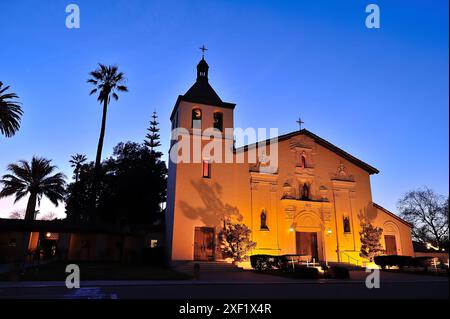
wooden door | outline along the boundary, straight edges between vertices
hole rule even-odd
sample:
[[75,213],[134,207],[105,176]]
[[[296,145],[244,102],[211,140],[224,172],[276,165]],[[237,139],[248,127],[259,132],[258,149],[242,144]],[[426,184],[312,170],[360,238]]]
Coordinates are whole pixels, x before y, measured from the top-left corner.
[[306,256],[311,260],[314,258],[317,262],[318,260],[318,248],[317,233],[315,232],[296,232],[296,248],[297,254],[304,256]]
[[389,255],[397,255],[396,239],[395,235],[386,235],[384,236],[385,240],[385,244],[386,254]]
[[318,245],[317,234],[318,233],[315,232],[311,233],[311,246],[312,258],[317,262],[319,258],[318,257]]
[[208,227],[195,227],[194,242],[194,260],[203,261],[210,261],[214,260],[214,228]]

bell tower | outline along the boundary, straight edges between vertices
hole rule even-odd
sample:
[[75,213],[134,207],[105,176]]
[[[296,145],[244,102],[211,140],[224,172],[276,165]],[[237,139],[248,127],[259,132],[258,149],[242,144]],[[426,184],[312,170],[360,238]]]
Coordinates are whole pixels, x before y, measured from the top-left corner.
[[[209,189],[218,182],[230,176],[229,171],[230,165],[226,164],[225,155],[227,151],[233,158],[233,116],[235,104],[223,101],[212,87],[209,80],[209,66],[204,57],[206,49],[203,45],[201,59],[198,63],[195,83],[188,89],[184,95],[179,95],[171,114],[172,132],[178,132],[173,134],[168,166],[167,198],[166,215],[166,243],[168,256],[172,260],[191,260],[196,256],[194,240],[195,229],[204,228],[213,229],[218,225],[206,224],[201,218],[195,219],[186,217],[186,209],[184,203],[202,205],[201,195],[197,194],[199,186]],[[177,151],[181,139],[190,141],[190,153],[188,162],[184,162],[185,157],[180,155],[185,150]],[[211,144],[218,145],[218,148],[211,149]],[[220,140],[217,144],[217,136],[220,132]],[[219,148],[221,153],[215,152]],[[211,131],[215,135],[210,135]],[[182,156],[184,160],[179,160]],[[210,142],[214,139],[214,143]]]
[[209,83],[209,66],[204,57],[204,53],[207,49],[202,47],[203,54],[201,59],[197,65],[197,76],[195,82],[184,95],[179,95],[174,107],[170,118],[172,123],[172,129],[177,128],[185,128],[189,130],[196,128],[203,131],[208,128],[216,128],[223,133],[226,128],[233,128],[233,112],[235,107],[234,103],[224,102]]
[[209,66],[205,60],[204,61],[204,57],[202,57],[201,61],[198,63],[197,68],[197,81],[204,81],[208,82],[208,74]]

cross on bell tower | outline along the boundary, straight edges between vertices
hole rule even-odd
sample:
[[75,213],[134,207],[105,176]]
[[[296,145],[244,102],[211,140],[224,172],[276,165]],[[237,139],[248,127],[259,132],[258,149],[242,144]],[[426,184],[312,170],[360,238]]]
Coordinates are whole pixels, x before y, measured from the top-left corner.
[[197,66],[197,81],[208,81],[208,71],[209,67],[204,58],[205,51],[209,50],[203,45],[203,46],[199,48],[202,52],[202,58],[200,61]]
[[205,52],[208,50],[203,44],[202,47],[198,48],[202,51],[202,60],[204,57]]

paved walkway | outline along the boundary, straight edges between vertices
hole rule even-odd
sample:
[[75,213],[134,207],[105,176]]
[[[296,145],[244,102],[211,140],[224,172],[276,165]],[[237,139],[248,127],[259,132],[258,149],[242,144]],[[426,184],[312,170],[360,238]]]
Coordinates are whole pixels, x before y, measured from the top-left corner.
[[210,273],[202,274],[199,280],[174,281],[81,281],[81,288],[69,290],[65,286],[63,282],[0,282],[0,298],[48,298],[52,299],[65,298],[73,299],[88,298],[94,299],[139,298],[164,299],[229,298],[277,299],[296,298],[306,299],[311,298],[431,298],[449,299],[449,281],[447,277],[424,276],[409,274],[400,274],[385,272],[381,272],[381,289],[368,289],[365,285],[366,272],[361,271],[351,272],[351,280],[299,280],[260,274],[247,271],[244,272]]

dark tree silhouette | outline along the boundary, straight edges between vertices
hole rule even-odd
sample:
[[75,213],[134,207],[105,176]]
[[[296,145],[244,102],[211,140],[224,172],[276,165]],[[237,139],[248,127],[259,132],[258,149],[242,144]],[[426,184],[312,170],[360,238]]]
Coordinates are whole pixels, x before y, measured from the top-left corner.
[[[103,161],[98,179],[98,190],[97,211],[99,219],[103,222],[116,223],[151,223],[162,219],[163,215],[160,209],[160,203],[164,202],[166,197],[166,176],[167,170],[164,162],[154,157],[148,147],[143,144],[127,142],[118,144],[114,149],[112,157]],[[90,194],[93,186],[94,167],[92,163],[83,165],[80,171],[80,176],[78,184],[73,183],[69,185],[66,206],[68,217],[73,220],[86,220],[86,211],[89,207]]]
[[151,152],[155,157],[160,158],[162,154],[161,152],[155,151],[157,147],[161,146],[160,139],[158,123],[157,119],[158,117],[156,112],[153,112],[152,116],[152,120],[150,122],[150,127],[146,130],[148,130],[148,133],[144,142],[146,146],[150,149]]
[[25,216],[25,220],[33,220],[37,203],[41,200],[42,196],[46,196],[51,202],[57,206],[64,198],[65,184],[65,176],[61,173],[52,174],[56,170],[56,166],[51,165],[51,160],[34,156],[30,162],[22,160],[15,164],[9,164],[7,169],[10,173],[4,175],[0,181],[4,186],[0,193],[0,198],[15,195],[15,203],[29,194]]
[[[67,219],[74,222],[87,222],[91,216],[94,173],[94,162],[82,164],[79,170],[79,177],[77,182],[70,183],[67,188],[66,199],[65,197]],[[100,181],[98,185],[102,185],[102,180],[103,174],[99,174]]]
[[74,169],[75,184],[76,183],[77,183],[79,179],[79,176],[80,170],[83,164],[87,161],[87,157],[84,155],[76,153],[78,154],[71,156],[71,160],[69,162]]
[[9,88],[9,86],[3,87],[3,84],[0,80],[0,133],[7,137],[11,137],[19,130],[20,126],[20,120],[23,113],[20,103],[14,100],[19,98],[16,93],[12,92],[6,92]]
[[402,218],[414,225],[413,232],[413,237],[421,242],[429,242],[441,248],[448,244],[449,238],[449,199],[436,193],[430,189],[425,187],[425,188],[407,192],[398,202],[398,209]]
[[128,88],[124,84],[125,82],[124,73],[118,71],[118,66],[106,66],[100,63],[99,66],[95,71],[90,72],[91,78],[86,81],[92,84],[95,88],[91,90],[90,95],[98,93],[97,99],[103,106],[103,110],[101,127],[95,163],[95,169],[97,172],[100,168],[102,151],[106,126],[106,119],[108,106],[110,102],[111,97],[117,101],[119,97],[117,92],[128,92]]
[[112,181],[109,181],[112,191],[112,198],[107,199],[103,198],[100,205],[113,206],[102,210],[107,214],[108,211],[116,211],[115,218],[121,221],[126,221],[130,223],[148,223],[153,222],[162,217],[160,210],[160,203],[165,202],[166,190],[166,176],[167,170],[164,162],[154,157],[154,154],[145,145],[131,142],[120,143],[114,148],[113,157],[106,161],[104,165],[106,171],[111,177]]

